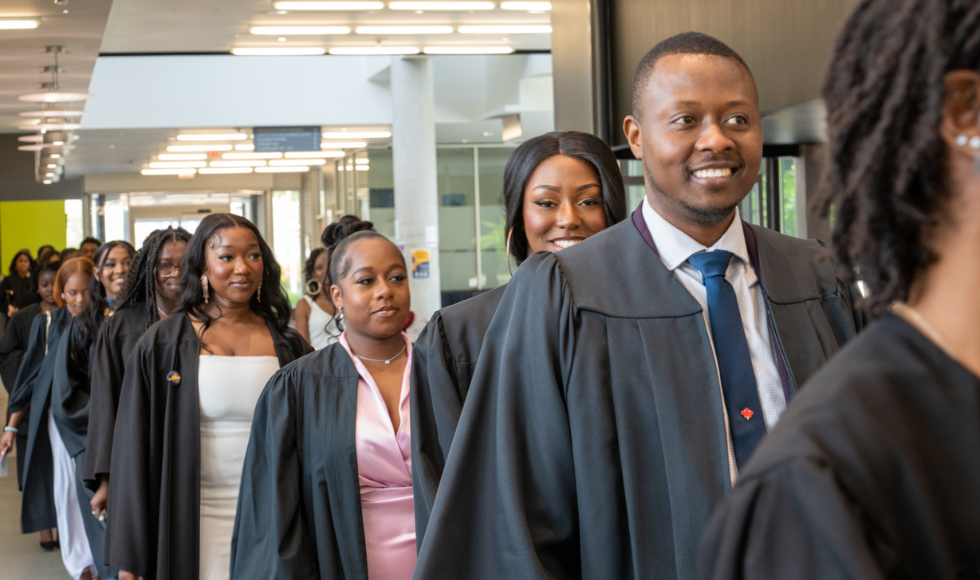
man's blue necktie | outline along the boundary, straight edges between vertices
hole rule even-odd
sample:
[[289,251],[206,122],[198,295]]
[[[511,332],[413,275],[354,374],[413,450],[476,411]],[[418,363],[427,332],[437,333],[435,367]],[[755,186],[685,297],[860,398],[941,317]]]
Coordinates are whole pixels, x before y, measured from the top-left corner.
[[731,285],[724,277],[733,254],[726,251],[712,251],[692,255],[687,261],[702,274],[707,293],[708,311],[716,355],[720,373],[736,462],[739,468],[743,467],[767,431],[763,415],[749,349],[745,335],[735,293]]

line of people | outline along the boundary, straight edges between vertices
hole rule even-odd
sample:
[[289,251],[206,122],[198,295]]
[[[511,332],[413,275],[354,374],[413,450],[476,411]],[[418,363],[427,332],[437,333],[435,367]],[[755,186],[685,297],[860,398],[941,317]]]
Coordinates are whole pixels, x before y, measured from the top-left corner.
[[[24,532],[58,524],[65,563],[74,576],[213,579],[804,578],[970,577],[980,568],[980,429],[980,354],[975,296],[980,270],[969,267],[980,221],[980,5],[973,0],[862,0],[842,30],[825,88],[829,114],[829,169],[817,201],[824,217],[835,217],[832,256],[816,241],[794,239],[741,221],[737,206],[756,183],[762,156],[762,122],[756,85],[748,66],[730,47],[705,34],[685,33],[659,43],[638,63],[624,132],[645,173],[646,199],[627,217],[623,182],[613,152],[595,136],[568,131],[530,139],[515,150],[505,169],[504,197],[509,253],[520,266],[507,286],[437,312],[414,344],[404,332],[412,307],[404,255],[368,223],[348,215],[327,227],[307,268],[314,282],[302,321],[293,329],[276,259],[253,223],[231,214],[208,215],[189,239],[181,230],[156,231],[135,254],[119,241],[101,246],[94,259],[69,260],[55,274],[53,296],[65,307],[37,315],[11,401],[13,412],[0,447],[9,448],[25,410],[32,416],[25,465]],[[857,306],[856,280],[867,283],[874,323]],[[128,284],[120,284],[110,260],[129,266]],[[306,341],[321,330],[324,345],[314,351]]]

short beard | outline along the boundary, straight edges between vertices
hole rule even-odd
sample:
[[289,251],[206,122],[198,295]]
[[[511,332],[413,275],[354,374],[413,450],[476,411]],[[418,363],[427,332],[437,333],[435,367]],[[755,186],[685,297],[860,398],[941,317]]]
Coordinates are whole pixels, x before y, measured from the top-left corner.
[[706,207],[696,207],[689,204],[680,199],[667,195],[664,190],[656,180],[644,163],[645,174],[651,185],[658,195],[665,199],[673,200],[684,210],[688,218],[700,225],[716,225],[724,221],[731,216],[738,206],[737,203],[729,207],[720,208]]

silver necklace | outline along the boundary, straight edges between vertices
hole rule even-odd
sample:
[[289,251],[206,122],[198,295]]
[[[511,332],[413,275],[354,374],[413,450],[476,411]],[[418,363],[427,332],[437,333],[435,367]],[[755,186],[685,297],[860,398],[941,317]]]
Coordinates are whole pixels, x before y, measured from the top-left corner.
[[386,365],[390,365],[392,361],[398,358],[401,354],[405,352],[407,348],[407,343],[398,353],[389,359],[373,359],[365,357],[360,355],[355,354],[353,355],[362,360],[373,362],[382,362]]

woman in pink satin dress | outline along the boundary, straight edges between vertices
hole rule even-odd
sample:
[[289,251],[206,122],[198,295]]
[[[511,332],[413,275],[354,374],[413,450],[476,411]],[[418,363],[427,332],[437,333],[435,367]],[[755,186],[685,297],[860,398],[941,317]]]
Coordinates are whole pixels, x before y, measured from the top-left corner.
[[416,551],[412,483],[409,380],[412,344],[401,330],[411,307],[407,268],[402,254],[394,244],[373,230],[372,225],[349,215],[325,229],[322,239],[329,252],[330,294],[344,327],[340,341],[283,367],[269,381],[255,410],[243,475],[232,546],[231,573],[232,579],[410,580],[415,565]]

